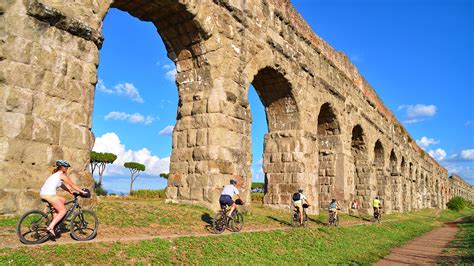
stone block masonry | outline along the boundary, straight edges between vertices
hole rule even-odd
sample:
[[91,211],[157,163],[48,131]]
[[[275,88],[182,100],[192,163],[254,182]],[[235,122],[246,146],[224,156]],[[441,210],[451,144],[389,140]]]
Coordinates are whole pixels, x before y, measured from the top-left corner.
[[169,181],[166,193],[167,201],[202,205],[217,209],[219,192],[231,178],[237,178],[243,185],[243,197],[250,199],[252,153],[251,148],[251,117],[248,96],[249,85],[254,85],[265,108],[269,130],[264,139],[263,167],[266,185],[264,203],[272,208],[288,209],[291,193],[302,187],[313,204],[309,212],[316,213],[326,207],[330,198],[336,198],[347,208],[352,200],[360,201],[362,212],[370,212],[370,200],[377,195],[381,196],[388,212],[402,212],[425,208],[444,208],[451,196],[460,195],[472,199],[474,192],[472,187],[457,176],[449,178],[446,170],[420,149],[367,82],[343,53],[337,51],[314,33],[288,0],[135,0],[60,1],[52,0],[7,0],[0,2],[0,214],[20,213],[40,204],[37,194],[55,159],[62,158],[72,162],[71,176],[79,185],[92,187],[93,181],[87,169],[94,138],[91,131],[94,91],[97,80],[98,54],[104,40],[101,34],[103,19],[110,8],[118,8],[143,21],[153,22],[163,41],[170,59],[175,62],[177,69],[176,81],[179,98],[178,114],[173,139]]

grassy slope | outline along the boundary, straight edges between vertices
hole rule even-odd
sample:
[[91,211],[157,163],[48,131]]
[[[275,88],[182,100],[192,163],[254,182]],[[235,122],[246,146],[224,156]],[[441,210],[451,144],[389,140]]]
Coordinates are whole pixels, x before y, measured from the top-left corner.
[[[341,228],[316,227],[308,229],[277,230],[272,232],[244,233],[206,237],[184,237],[169,241],[157,239],[150,241],[114,243],[87,243],[75,245],[44,246],[32,248],[8,249],[0,249],[0,264],[10,263],[17,264],[73,263],[98,264],[116,262],[138,263],[185,263],[200,264],[223,263],[229,264],[244,263],[263,263],[268,264],[281,263],[316,263],[320,264],[357,262],[363,264],[367,264],[377,260],[387,254],[392,247],[400,245],[407,240],[430,230],[436,225],[434,222],[435,210],[425,210],[417,213],[387,215],[383,218],[397,221],[373,225],[356,226]],[[139,200],[107,199],[102,201],[97,211],[100,220],[103,225],[111,225],[123,227],[144,227],[152,225],[167,229],[177,227],[181,229],[203,227],[201,219],[204,214],[213,216],[207,209],[193,206],[166,204],[158,200]],[[289,213],[264,208],[260,205],[254,205],[246,216],[246,226],[258,226],[266,228],[287,223],[289,219]],[[440,220],[451,220],[466,214],[447,211],[442,211]],[[310,216],[313,225],[325,221],[326,215]],[[4,221],[0,220],[0,225],[8,226],[13,220],[8,219]],[[357,221],[354,217],[342,216],[343,219]]]
[[456,235],[456,239],[451,242],[448,246],[447,252],[445,257],[439,259],[439,263],[453,265],[455,264],[460,265],[466,265],[474,263],[474,215],[470,215],[472,216],[466,218],[461,222],[456,225],[460,228],[460,232]]

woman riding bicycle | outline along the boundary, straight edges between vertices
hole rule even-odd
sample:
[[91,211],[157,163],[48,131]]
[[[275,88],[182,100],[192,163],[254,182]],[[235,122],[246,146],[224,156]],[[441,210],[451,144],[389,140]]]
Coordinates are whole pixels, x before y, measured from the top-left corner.
[[53,218],[52,222],[48,225],[47,229],[50,235],[56,237],[54,230],[55,225],[63,218],[66,213],[65,202],[65,198],[57,195],[56,192],[57,188],[60,187],[72,194],[72,191],[63,183],[65,183],[80,193],[84,196],[88,196],[89,192],[84,191],[80,188],[67,176],[67,172],[70,166],[68,162],[64,160],[57,160],[55,163],[55,168],[52,173],[47,179],[42,187],[40,191],[40,197],[50,203],[55,209],[57,213],[53,214]]

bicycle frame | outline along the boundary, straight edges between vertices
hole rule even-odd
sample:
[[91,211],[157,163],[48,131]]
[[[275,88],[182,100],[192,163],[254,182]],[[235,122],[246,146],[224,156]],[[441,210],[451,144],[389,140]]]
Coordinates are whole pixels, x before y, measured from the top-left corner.
[[[80,206],[78,201],[78,197],[79,196],[75,195],[73,200],[64,203],[65,206],[72,204],[71,208],[70,206],[63,218],[58,222],[56,226],[62,225],[67,219],[68,218],[72,215],[74,211],[78,208],[80,209]],[[55,208],[50,204],[48,206],[49,208],[48,213],[52,215],[56,212]]]

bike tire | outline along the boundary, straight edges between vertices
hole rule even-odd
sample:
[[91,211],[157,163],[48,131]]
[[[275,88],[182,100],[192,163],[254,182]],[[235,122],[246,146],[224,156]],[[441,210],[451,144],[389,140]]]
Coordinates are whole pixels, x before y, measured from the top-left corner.
[[225,231],[226,227],[226,219],[225,214],[221,213],[223,212],[218,212],[214,217],[212,225],[214,232],[214,233],[219,234]]
[[[19,239],[22,243],[30,245],[33,244],[39,244],[47,241],[49,237],[49,233],[47,227],[51,221],[48,215],[42,211],[38,210],[31,210],[22,215],[18,222],[16,226],[16,232]],[[25,237],[30,234],[31,232],[31,239]]]
[[334,220],[334,223],[335,227],[338,227],[339,223],[339,216],[338,214],[337,219]]
[[294,227],[297,227],[299,224],[299,214],[294,212],[292,215],[292,221],[291,225]]
[[240,213],[236,213],[233,218],[230,222],[230,228],[231,228],[233,232],[239,232],[242,230],[244,223],[244,218],[242,214]]
[[302,225],[305,229],[307,226],[307,215],[304,211],[303,216],[302,223],[303,221]]
[[91,240],[96,237],[98,229],[99,223],[98,219],[96,215],[93,211],[89,210],[81,210],[75,214],[71,220],[70,229],[70,233],[72,238],[78,241],[86,241]]

